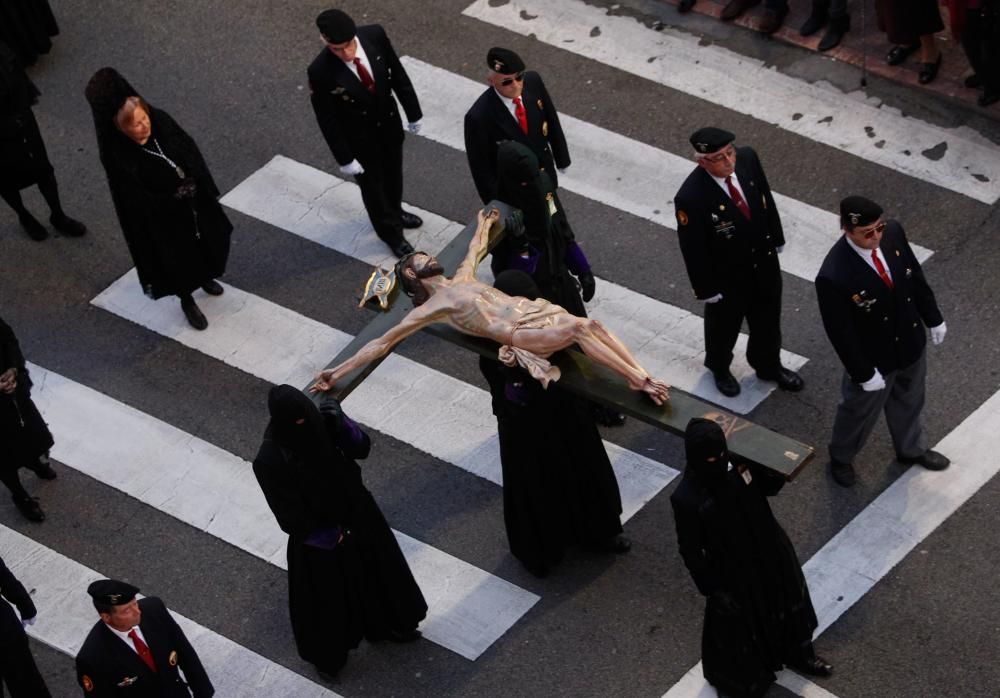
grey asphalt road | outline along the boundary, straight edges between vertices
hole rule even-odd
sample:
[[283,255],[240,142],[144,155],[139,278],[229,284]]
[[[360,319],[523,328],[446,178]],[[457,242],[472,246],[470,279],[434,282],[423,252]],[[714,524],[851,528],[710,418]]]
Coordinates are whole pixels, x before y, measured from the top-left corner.
[[[131,267],[98,158],[84,86],[96,68],[113,65],[153,104],[166,109],[198,140],[221,190],[228,191],[278,154],[336,173],[309,106],[304,69],[321,47],[313,23],[324,2],[63,0],[53,3],[62,28],[53,51],[30,70],[43,95],[36,111],[68,210],[90,226],[88,237],[31,242],[8,210],[0,208],[0,313],[16,330],[28,359],[251,460],[266,420],[266,383],[90,305],[90,300]],[[330,688],[345,696],[660,696],[698,661],[702,604],[677,553],[667,487],[626,525],[634,551],[618,559],[576,551],[547,580],[534,579],[506,551],[500,489],[385,435],[376,435],[376,450],[364,465],[366,481],[394,527],[542,596],[540,603],[474,663],[425,640],[409,646],[362,645]],[[549,45],[460,15],[467,0],[342,2],[358,21],[384,23],[399,52],[478,80],[489,45],[508,45],[541,71],[560,110],[679,155],[688,154],[687,134],[706,124],[724,125],[761,153],[773,188],[831,212],[847,191],[868,193],[904,223],[911,239],[936,251],[926,269],[949,325],[947,344],[930,353],[926,423],[933,443],[954,428],[1000,387],[996,339],[1000,258],[997,209]],[[820,638],[817,645],[837,670],[822,686],[839,697],[1000,695],[1000,609],[994,580],[1000,576],[1000,539],[995,534],[1000,488],[994,478]],[[44,484],[25,477],[51,516],[43,525],[28,525],[5,498],[0,504],[0,522],[96,570],[127,578],[203,625],[313,680],[321,680],[296,654],[286,613],[284,572],[58,463],[59,480]],[[749,418],[818,447],[821,456],[773,504],[804,561],[900,475],[886,431],[879,427],[864,453],[859,484],[850,491],[831,484],[822,455],[835,408],[841,369],[821,327],[811,283],[785,275],[784,347],[807,357],[804,393],[772,395]],[[356,333],[369,318],[353,306],[366,265],[233,211],[236,228],[226,281],[348,333]],[[675,238],[651,223],[566,191],[563,201],[599,276],[700,314],[689,290]],[[615,11],[673,24],[805,80],[827,79],[844,86],[857,83],[857,72],[814,55],[701,17],[679,18],[672,7],[649,1],[615,2]],[[453,220],[469,220],[478,203],[462,154],[421,137],[409,137],[405,155],[406,200]],[[870,92],[907,114],[946,126],[965,125],[1000,143],[1000,122],[905,87],[871,79]],[[403,355],[476,385],[481,383],[473,356],[423,335],[399,348]],[[632,422],[604,437],[676,468],[683,466],[680,440]],[[34,650],[56,696],[78,695],[71,659],[35,643]],[[35,190],[26,199],[39,214],[45,209]]]

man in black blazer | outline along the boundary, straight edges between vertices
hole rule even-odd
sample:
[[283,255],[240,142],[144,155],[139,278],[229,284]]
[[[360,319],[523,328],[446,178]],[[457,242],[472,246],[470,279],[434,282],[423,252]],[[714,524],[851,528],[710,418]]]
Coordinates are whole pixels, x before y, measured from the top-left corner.
[[797,392],[805,386],[802,377],[780,364],[781,335],[780,328],[782,280],[778,256],[785,242],[780,218],[767,180],[756,152],[750,147],[735,148],[733,133],[709,126],[696,132],[689,139],[695,149],[698,166],[687,178],[674,198],[680,247],[696,299],[705,301],[705,366],[713,373],[718,390],[729,398],[740,393],[740,385],[730,371],[732,353],[745,317],[749,327],[747,358],[761,380],[776,381],[780,389]]
[[[10,604],[0,602],[0,685],[0,695],[4,695],[3,684],[7,688],[12,698],[48,698],[50,694],[39,672],[32,655],[25,630],[25,626],[34,624],[38,613],[28,592],[0,559],[0,596]],[[17,608],[20,619],[15,613],[12,605]]]
[[512,50],[494,47],[487,53],[487,63],[490,69],[487,80],[490,86],[476,101],[465,115],[464,128],[466,151],[471,172],[478,192],[484,204],[497,196],[497,148],[502,141],[511,140],[521,143],[531,149],[538,159],[541,170],[548,174],[554,187],[558,185],[557,170],[564,171],[571,163],[565,137],[554,105],[538,72],[526,71],[524,61]]
[[343,11],[332,9],[318,15],[317,25],[326,46],[308,68],[312,105],[322,132],[343,174],[353,176],[360,188],[364,204],[376,233],[398,258],[414,250],[403,236],[403,228],[418,228],[423,222],[418,216],[402,210],[402,149],[404,133],[394,94],[402,105],[408,120],[407,129],[415,134],[419,131],[422,112],[414,89],[383,28],[379,24],[356,27],[353,20]]
[[925,326],[929,327],[934,345],[942,343],[947,329],[932,291],[898,221],[882,219],[882,207],[865,197],[849,196],[840,203],[842,236],[829,251],[815,281],[819,306],[826,332],[845,368],[842,384],[842,398],[837,410],[830,444],[831,474],[837,483],[848,487],[855,483],[853,460],[866,441],[883,409],[900,464],[919,464],[931,470],[942,470],[950,464],[946,457],[928,448],[920,416],[925,399],[926,347]]
[[[87,695],[96,697],[127,696],[154,698],[206,698],[214,695],[214,688],[195,651],[161,600],[153,596],[135,600],[138,588],[117,580],[103,579],[93,582],[87,589],[101,618],[88,635],[76,658],[77,679]],[[178,670],[183,671],[185,682]]]

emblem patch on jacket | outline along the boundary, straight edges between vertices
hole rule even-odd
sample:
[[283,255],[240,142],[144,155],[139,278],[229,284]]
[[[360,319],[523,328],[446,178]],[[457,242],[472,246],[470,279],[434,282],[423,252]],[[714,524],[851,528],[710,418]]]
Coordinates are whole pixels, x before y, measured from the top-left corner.
[[687,225],[689,221],[687,214],[682,210],[676,210],[676,216],[679,224],[683,226]]
[[867,312],[871,312],[871,306],[875,303],[877,299],[870,299],[866,298],[867,294],[867,291],[863,290],[852,295],[851,300],[855,303],[856,307]]
[[169,665],[173,667],[177,666],[178,662],[178,655],[176,651],[171,651],[168,658]]
[[94,688],[94,684],[91,678],[87,675],[83,675],[81,679],[81,683],[83,687],[86,692],[93,692]]
[[539,98],[536,103],[539,110],[544,110],[543,101]]
[[116,686],[120,688],[125,688],[130,686],[139,680],[137,675],[132,677],[124,677]]

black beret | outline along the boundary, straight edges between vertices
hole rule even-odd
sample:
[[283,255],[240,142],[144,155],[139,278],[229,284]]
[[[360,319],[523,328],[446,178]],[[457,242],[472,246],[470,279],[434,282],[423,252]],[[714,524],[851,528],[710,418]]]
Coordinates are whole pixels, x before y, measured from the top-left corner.
[[842,228],[853,228],[859,226],[865,226],[875,223],[883,213],[882,206],[864,197],[855,195],[844,198],[840,204],[840,216]]
[[336,44],[346,43],[356,36],[356,25],[352,18],[343,11],[336,9],[330,9],[321,13],[316,20],[317,27],[322,35],[326,37],[329,43]]
[[109,579],[103,579],[92,582],[86,590],[96,603],[114,606],[129,603],[140,590],[136,587],[125,582]]
[[692,134],[690,138],[691,144],[699,154],[711,154],[721,149],[731,143],[735,140],[735,135],[728,131],[714,127],[706,127],[699,130]]
[[514,74],[525,70],[525,65],[521,58],[513,51],[498,47],[493,47],[488,51],[487,58],[487,64],[492,71],[502,74]]

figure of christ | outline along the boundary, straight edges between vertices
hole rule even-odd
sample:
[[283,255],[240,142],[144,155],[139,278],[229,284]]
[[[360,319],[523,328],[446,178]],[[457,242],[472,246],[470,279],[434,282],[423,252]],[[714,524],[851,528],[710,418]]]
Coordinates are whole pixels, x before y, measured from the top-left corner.
[[645,392],[659,406],[669,398],[669,386],[646,372],[623,343],[597,320],[574,316],[561,307],[540,298],[536,300],[509,296],[475,279],[477,266],[487,254],[490,229],[500,214],[494,209],[488,214],[479,210],[477,229],[470,243],[468,253],[452,278],[445,277],[443,268],[434,257],[418,251],[406,256],[397,263],[397,276],[405,292],[412,297],[415,307],[394,327],[361,348],[354,356],[335,367],[320,371],[312,388],[313,392],[331,390],[340,378],[387,353],[402,340],[432,323],[444,323],[465,334],[491,339],[501,344],[499,359],[508,365],[519,364],[544,385],[559,378],[559,369],[545,360],[553,353],[576,344],[592,360],[620,374],[633,390]]

